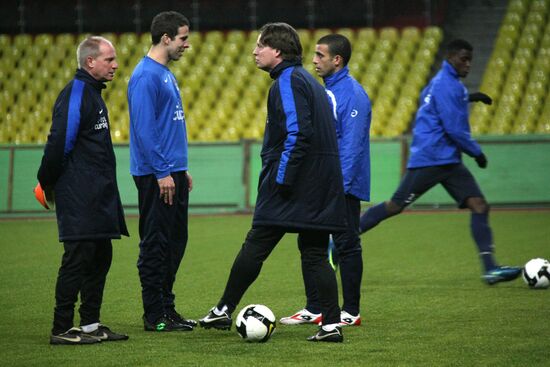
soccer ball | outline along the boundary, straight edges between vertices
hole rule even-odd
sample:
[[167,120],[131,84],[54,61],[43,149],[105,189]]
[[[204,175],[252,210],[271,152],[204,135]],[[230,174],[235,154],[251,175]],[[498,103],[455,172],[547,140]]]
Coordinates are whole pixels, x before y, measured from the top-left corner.
[[276,320],[272,311],[267,307],[263,305],[252,304],[243,308],[239,313],[236,319],[236,327],[237,331],[242,338],[248,342],[266,342],[275,330]]
[[541,289],[550,287],[550,261],[540,258],[536,258],[531,260],[526,263],[523,269],[523,278],[526,283],[532,288],[536,288]]

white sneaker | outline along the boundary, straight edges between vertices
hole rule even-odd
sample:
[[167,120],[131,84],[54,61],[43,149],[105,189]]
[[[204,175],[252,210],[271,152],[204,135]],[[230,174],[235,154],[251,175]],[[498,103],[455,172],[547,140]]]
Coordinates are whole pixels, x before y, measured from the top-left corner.
[[310,312],[306,309],[302,309],[293,315],[288,317],[284,317],[279,320],[281,324],[289,325],[308,324],[319,324],[322,319],[322,313],[316,314]]
[[357,326],[361,325],[361,318],[359,313],[357,316],[354,316],[345,311],[341,311],[341,320],[340,325],[343,326]]

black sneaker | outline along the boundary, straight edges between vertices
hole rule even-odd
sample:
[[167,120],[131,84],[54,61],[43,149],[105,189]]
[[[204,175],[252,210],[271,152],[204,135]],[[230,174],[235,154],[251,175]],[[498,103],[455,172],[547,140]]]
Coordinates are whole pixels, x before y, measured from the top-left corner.
[[83,332],[83,334],[102,341],[117,341],[128,340],[130,336],[123,334],[119,334],[112,331],[106,326],[100,324],[96,330],[88,333]]
[[307,338],[308,341],[317,342],[343,342],[343,338],[342,329],[340,326],[336,326],[332,331],[326,331],[321,327],[318,332],[314,335]]
[[145,316],[143,317],[144,325],[144,330],[147,331],[165,332],[178,331],[192,331],[193,327],[185,324],[181,324],[174,321],[165,315],[161,316],[155,323],[149,323]]
[[172,311],[168,312],[167,316],[172,320],[177,323],[185,325],[187,325],[193,328],[197,326],[197,321],[190,319],[186,319],[176,311]]
[[102,341],[87,335],[79,328],[74,327],[63,333],[57,334],[52,334],[50,337],[50,344],[55,345],[73,345],[94,344],[99,343]]
[[199,320],[200,326],[206,329],[213,328],[221,330],[230,330],[232,324],[232,320],[230,316],[225,312],[221,315],[217,315],[213,312],[215,308],[212,308],[207,315],[203,318]]

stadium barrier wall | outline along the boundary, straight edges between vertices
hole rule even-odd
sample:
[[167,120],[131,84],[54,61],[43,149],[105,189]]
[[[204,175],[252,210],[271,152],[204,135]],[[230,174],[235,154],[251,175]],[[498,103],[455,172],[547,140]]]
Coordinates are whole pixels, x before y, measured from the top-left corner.
[[[546,136],[509,137],[484,138],[480,141],[490,165],[484,170],[478,168],[473,159],[465,156],[464,161],[474,174],[489,202],[494,205],[515,205],[546,206],[550,204],[550,137]],[[189,144],[190,173],[193,177],[194,189],[190,196],[190,209],[191,213],[244,212],[250,211],[254,206],[261,163],[260,157],[261,143],[253,141],[243,141],[234,143]],[[43,145],[1,145],[0,150],[0,212],[1,216],[20,215],[38,215],[45,213],[35,200],[32,191],[36,183],[36,175],[43,151]],[[373,139],[371,144],[372,168],[371,202],[376,203],[389,199],[398,185],[406,166],[409,138],[403,137],[395,139]],[[129,149],[127,145],[117,145],[114,150],[117,157],[117,178],[122,201],[127,213],[137,213],[137,192],[129,170]],[[420,198],[414,205],[422,207],[451,206],[455,203],[442,187],[437,187]]]

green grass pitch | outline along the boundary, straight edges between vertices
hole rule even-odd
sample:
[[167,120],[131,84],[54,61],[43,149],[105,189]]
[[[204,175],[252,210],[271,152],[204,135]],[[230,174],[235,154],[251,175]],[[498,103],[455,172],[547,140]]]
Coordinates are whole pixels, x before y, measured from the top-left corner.
[[[341,344],[308,343],[305,339],[317,330],[314,326],[278,326],[272,339],[265,344],[249,344],[242,341],[233,329],[229,332],[199,329],[188,333],[147,333],[143,331],[139,280],[136,267],[138,248],[137,219],[128,219],[131,237],[114,242],[114,256],[106,287],[102,311],[102,321],[113,329],[130,334],[130,341],[87,346],[50,346],[48,342],[54,301],[54,284],[63,248],[57,241],[57,229],[54,220],[0,222],[0,362],[4,366],[272,366],[550,366],[550,290],[530,290],[521,279],[489,287],[480,282],[480,267],[470,233],[468,212],[451,212],[408,213],[389,220],[362,237],[364,265],[362,292],[362,326],[344,329],[345,341]],[[178,310],[189,318],[199,319],[217,302],[224,288],[230,267],[250,225],[251,216],[191,216],[190,221],[190,239],[175,287]],[[295,235],[287,235],[266,262],[259,277],[246,294],[238,309],[250,303],[264,303],[273,310],[278,319],[303,307],[305,302]],[[550,258],[550,211],[493,211],[491,218],[499,263],[520,266],[533,257]]]

